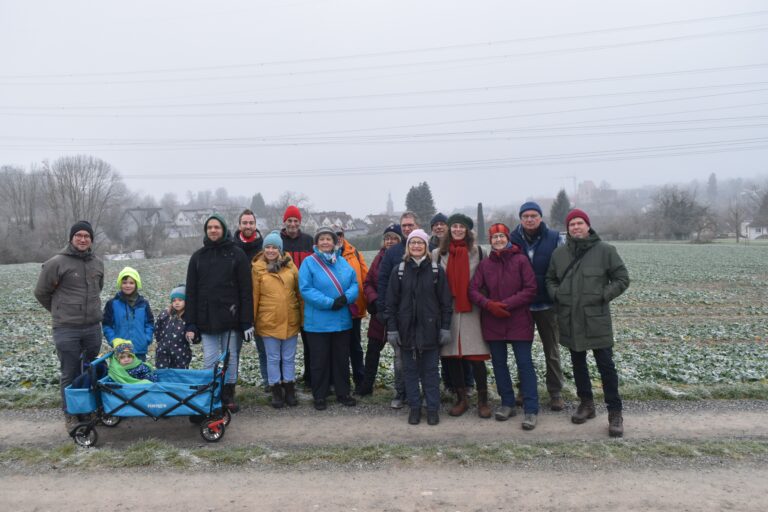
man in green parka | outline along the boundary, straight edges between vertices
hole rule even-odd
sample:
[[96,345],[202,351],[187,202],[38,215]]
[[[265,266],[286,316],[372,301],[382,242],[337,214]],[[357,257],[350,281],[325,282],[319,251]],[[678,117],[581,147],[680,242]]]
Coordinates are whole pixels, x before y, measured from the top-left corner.
[[574,209],[566,216],[567,235],[566,244],[556,249],[552,256],[546,278],[547,289],[556,306],[561,344],[570,350],[575,382],[580,402],[577,410],[572,416],[573,423],[581,424],[595,417],[595,406],[586,358],[588,349],[593,352],[601,378],[606,403],[609,414],[609,436],[621,437],[623,433],[622,403],[618,388],[618,376],[613,359],[612,347],[614,342],[609,303],[624,292],[629,286],[629,274],[614,246],[604,243],[591,227],[588,215],[582,210]]

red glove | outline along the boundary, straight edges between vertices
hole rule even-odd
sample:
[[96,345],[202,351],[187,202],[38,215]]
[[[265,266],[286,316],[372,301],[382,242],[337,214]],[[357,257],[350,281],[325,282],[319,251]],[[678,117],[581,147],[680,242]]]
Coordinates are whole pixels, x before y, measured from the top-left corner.
[[495,301],[488,301],[486,305],[487,310],[496,317],[501,318],[507,318],[511,317],[511,313],[507,311],[505,306],[503,303]]

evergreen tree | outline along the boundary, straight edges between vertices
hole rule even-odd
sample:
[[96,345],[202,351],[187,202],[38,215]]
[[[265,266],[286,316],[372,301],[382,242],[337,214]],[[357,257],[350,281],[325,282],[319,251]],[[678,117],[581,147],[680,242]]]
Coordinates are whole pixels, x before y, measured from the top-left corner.
[[483,207],[482,202],[479,202],[477,208],[477,223],[476,221],[477,229],[476,236],[478,245],[490,242],[486,240],[487,233],[486,232],[484,216],[483,211]]
[[570,201],[564,189],[561,189],[558,193],[554,202],[550,210],[550,222],[555,229],[562,229],[566,228],[565,224],[565,218],[572,208]]
[[261,193],[256,193],[252,198],[250,208],[256,215],[258,217],[266,215],[266,204]]
[[436,212],[436,209],[430,188],[427,182],[422,182],[415,186],[411,187],[406,197],[406,209],[413,212],[417,215],[420,225],[425,226],[427,225]]

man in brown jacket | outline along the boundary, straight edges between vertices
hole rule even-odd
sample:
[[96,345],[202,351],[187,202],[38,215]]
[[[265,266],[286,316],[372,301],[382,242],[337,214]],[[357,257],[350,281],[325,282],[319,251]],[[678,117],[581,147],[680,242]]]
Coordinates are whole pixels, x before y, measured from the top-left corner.
[[[66,412],[64,389],[80,374],[83,361],[88,362],[97,357],[102,341],[101,325],[102,313],[100,294],[103,287],[104,271],[103,262],[95,256],[92,248],[93,238],[93,229],[88,221],[79,221],[71,227],[67,246],[60,252],[44,263],[34,292],[36,300],[52,314],[53,332],[53,339],[60,364],[60,388],[63,408]],[[78,419],[65,413],[65,424],[68,430],[76,425]]]

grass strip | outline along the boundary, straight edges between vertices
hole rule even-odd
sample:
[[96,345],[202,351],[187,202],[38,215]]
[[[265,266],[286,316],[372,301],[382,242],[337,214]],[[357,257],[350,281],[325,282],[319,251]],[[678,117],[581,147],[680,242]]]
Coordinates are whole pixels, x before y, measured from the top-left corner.
[[306,468],[323,465],[354,466],[410,465],[450,463],[469,466],[506,464],[543,459],[557,459],[561,461],[621,463],[640,460],[673,460],[692,461],[703,458],[716,458],[728,461],[745,461],[762,459],[768,456],[768,440],[662,441],[632,441],[620,440],[530,443],[516,443],[506,442],[483,444],[412,446],[414,445],[382,444],[359,446],[333,446],[284,449],[274,449],[258,445],[243,447],[230,447],[214,445],[193,449],[184,449],[153,439],[136,442],[124,449],[100,448],[83,449],[70,444],[48,449],[39,448],[15,447],[0,451],[0,464],[8,468],[38,468],[46,466],[56,469],[72,468],[86,470],[130,468],[185,469],[209,469],[214,467],[287,468]]

